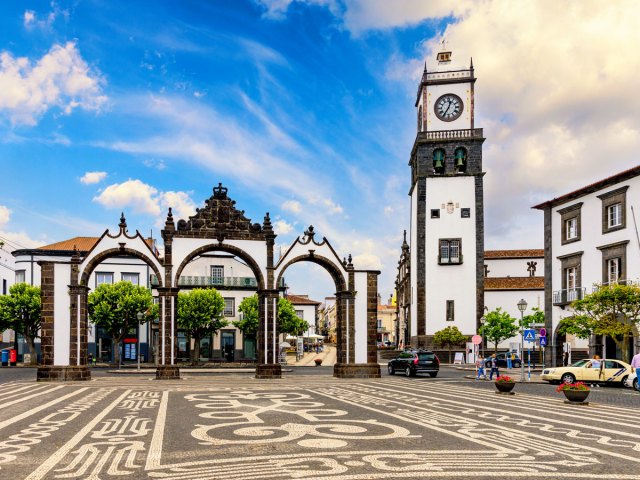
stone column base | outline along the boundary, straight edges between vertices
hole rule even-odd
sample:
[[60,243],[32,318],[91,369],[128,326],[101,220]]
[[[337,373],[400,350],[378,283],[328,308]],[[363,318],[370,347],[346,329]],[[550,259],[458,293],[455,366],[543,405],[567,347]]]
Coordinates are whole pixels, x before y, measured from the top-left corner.
[[255,379],[262,379],[281,378],[282,368],[280,364],[258,364],[256,367]]
[[333,376],[339,378],[381,378],[381,372],[379,364],[375,363],[357,364],[335,364],[334,369]]
[[78,381],[86,381],[91,380],[91,372],[87,366],[39,366],[37,369],[37,382],[55,382]]
[[180,380],[180,374],[179,367],[175,366],[167,365],[159,365],[156,369],[156,380]]

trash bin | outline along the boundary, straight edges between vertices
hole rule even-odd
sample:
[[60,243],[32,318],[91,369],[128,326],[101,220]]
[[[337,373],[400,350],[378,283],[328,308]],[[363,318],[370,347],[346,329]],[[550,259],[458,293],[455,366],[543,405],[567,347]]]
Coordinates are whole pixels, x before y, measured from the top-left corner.
[[9,358],[10,366],[16,366],[17,364],[17,351],[14,349],[10,349],[9,352]]
[[7,350],[2,350],[1,355],[1,365],[4,367],[8,366],[9,362],[9,351]]

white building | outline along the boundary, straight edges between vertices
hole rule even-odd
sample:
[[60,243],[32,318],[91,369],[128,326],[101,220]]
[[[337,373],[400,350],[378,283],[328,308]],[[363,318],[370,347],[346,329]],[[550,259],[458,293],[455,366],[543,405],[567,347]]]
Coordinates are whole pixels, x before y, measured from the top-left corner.
[[[5,295],[9,294],[9,290],[15,281],[15,264],[13,255],[11,253],[12,248],[0,239],[0,294]],[[14,332],[11,330],[6,330],[0,337],[0,348],[4,348],[13,346],[14,336]]]
[[[622,358],[613,340],[593,336],[589,341],[563,337],[557,334],[556,329],[561,319],[571,314],[568,305],[603,284],[630,282],[638,282],[640,278],[640,240],[636,218],[636,208],[640,207],[640,165],[535,206],[544,212],[545,256],[545,314],[553,329],[554,334],[552,340],[557,360],[561,357],[564,343],[569,343],[575,352]],[[636,336],[636,351],[640,348]]]

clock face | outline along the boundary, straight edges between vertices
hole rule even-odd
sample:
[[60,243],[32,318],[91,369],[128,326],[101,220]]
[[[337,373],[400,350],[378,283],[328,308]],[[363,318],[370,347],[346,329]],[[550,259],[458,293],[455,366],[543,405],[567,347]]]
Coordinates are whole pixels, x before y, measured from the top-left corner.
[[463,111],[463,102],[456,94],[445,94],[438,98],[435,104],[434,108],[437,118],[444,121],[452,121],[460,117]]

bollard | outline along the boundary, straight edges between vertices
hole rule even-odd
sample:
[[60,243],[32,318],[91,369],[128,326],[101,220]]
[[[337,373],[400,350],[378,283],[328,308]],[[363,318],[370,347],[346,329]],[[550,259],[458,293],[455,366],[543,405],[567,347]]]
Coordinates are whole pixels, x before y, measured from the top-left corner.
[[1,354],[1,365],[4,367],[8,366],[9,362],[9,351],[7,350],[2,350],[0,356]]

